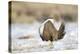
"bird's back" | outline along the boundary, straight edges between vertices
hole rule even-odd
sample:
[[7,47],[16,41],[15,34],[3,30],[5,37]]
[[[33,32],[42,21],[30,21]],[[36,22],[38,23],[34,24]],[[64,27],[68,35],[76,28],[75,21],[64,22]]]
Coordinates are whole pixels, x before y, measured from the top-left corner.
[[55,39],[57,36],[57,31],[55,27],[54,26],[51,21],[49,21],[44,24],[43,34],[44,38],[46,41],[50,40],[51,41],[55,40]]
[[52,21],[48,20],[44,25],[42,32],[40,35],[40,37],[41,37],[43,41],[50,41],[48,40],[52,41],[56,41],[62,39],[64,37],[65,31],[64,33],[65,28],[64,23],[61,23],[61,24],[58,30],[56,29],[55,25]]

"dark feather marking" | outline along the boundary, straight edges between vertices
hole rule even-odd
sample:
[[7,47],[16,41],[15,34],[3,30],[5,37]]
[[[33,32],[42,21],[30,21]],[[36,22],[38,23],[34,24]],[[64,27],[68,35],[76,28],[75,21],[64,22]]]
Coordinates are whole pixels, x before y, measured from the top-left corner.
[[40,34],[41,39],[44,41],[45,39],[43,38],[45,37]]
[[58,39],[62,39],[64,37],[65,33],[64,29],[65,31],[65,27],[64,23],[62,23],[59,29],[58,34]]
[[[65,28],[65,27],[64,23],[62,23],[58,31],[56,29],[52,23],[53,22],[49,21],[44,25],[43,34],[40,34],[40,36],[43,41],[47,41],[50,40],[51,42],[55,40],[55,41],[63,38],[65,34],[65,30],[64,32]],[[39,29],[39,34],[40,32],[40,27]]]

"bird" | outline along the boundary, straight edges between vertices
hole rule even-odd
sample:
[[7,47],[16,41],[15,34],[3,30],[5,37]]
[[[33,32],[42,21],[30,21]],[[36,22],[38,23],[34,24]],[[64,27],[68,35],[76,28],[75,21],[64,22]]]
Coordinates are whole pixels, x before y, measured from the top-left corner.
[[49,41],[51,43],[48,45],[53,45],[53,42],[56,41],[63,39],[63,38],[65,34],[65,26],[64,22],[60,21],[60,22],[55,21],[57,20],[52,19],[48,19],[42,23],[39,29],[39,33],[42,40],[43,41]]

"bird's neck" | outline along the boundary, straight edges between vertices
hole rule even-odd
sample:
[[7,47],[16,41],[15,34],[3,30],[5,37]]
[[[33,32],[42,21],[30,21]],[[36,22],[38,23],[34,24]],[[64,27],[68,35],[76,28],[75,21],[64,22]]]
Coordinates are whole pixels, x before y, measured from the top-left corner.
[[46,21],[51,21],[53,25],[54,25],[57,30],[59,30],[60,26],[62,22],[61,20],[57,21],[53,19],[49,19]]
[[59,30],[61,23],[61,21],[56,21],[53,19],[48,19],[42,23],[40,29],[40,33],[42,34],[43,33],[44,25],[46,22],[51,21],[53,25],[54,25],[57,30]]

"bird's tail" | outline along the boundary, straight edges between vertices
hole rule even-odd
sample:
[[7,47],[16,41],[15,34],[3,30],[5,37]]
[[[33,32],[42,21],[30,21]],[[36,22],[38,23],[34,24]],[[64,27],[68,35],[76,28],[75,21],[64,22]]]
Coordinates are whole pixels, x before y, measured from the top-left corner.
[[59,29],[58,34],[58,39],[62,39],[64,37],[65,33],[65,27],[64,23],[62,23]]
[[43,41],[44,41],[44,37],[43,36],[40,32],[41,25],[39,28],[39,34]]

